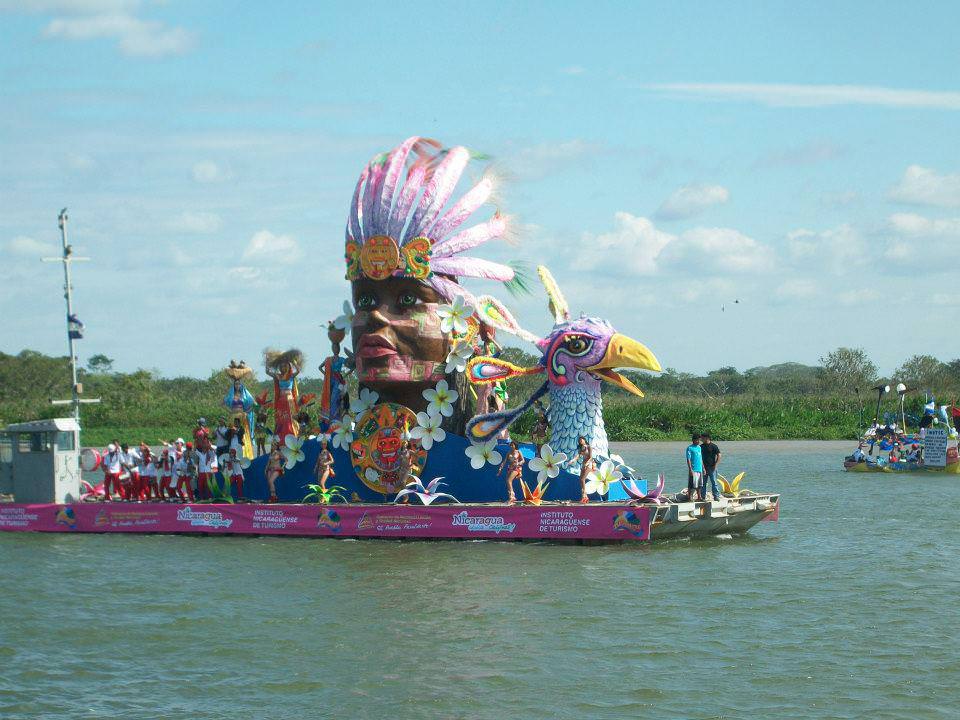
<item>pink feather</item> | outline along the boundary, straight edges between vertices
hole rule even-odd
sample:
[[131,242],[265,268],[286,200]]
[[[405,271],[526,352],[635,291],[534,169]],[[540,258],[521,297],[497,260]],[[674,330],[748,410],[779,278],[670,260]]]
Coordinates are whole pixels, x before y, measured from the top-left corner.
[[419,142],[420,138],[415,136],[407,139],[391,153],[388,159],[386,171],[382,188],[380,195],[376,219],[376,224],[381,227],[389,225],[390,213],[397,194],[400,177],[405,167],[408,156],[415,145]]
[[446,302],[450,302],[458,295],[462,296],[469,305],[476,307],[477,303],[475,297],[467,290],[457,283],[447,278],[434,274],[428,278],[427,282]]
[[479,258],[456,258],[448,257],[431,259],[431,268],[432,272],[459,277],[467,277],[484,278],[502,282],[507,282],[513,279],[515,274],[513,269],[508,266]]
[[392,212],[385,234],[396,239],[403,230],[410,209],[425,180],[428,167],[423,163],[416,163],[409,171],[400,193],[398,201]]
[[447,257],[458,254],[493,239],[501,237],[505,234],[507,227],[507,220],[498,214],[488,221],[471,227],[444,241],[440,241],[433,246],[432,256],[436,258]]
[[386,171],[384,164],[378,161],[379,156],[368,166],[370,170],[362,202],[363,211],[362,224],[365,239],[381,233],[380,228],[375,220],[379,204],[379,196]]
[[403,237],[403,241],[425,234],[426,230],[432,226],[438,215],[452,194],[470,158],[470,153],[466,148],[458,146],[451,149],[439,164],[426,186],[416,209]]
[[454,231],[468,219],[472,213],[488,201],[492,193],[494,184],[491,178],[484,178],[460,198],[436,223],[428,232],[428,236],[437,241],[441,240]]
[[358,241],[362,241],[363,237],[361,227],[361,212],[360,199],[362,190],[369,173],[369,169],[365,167],[360,176],[356,185],[351,204],[349,219],[350,230],[348,233],[348,240],[352,235],[352,238]]

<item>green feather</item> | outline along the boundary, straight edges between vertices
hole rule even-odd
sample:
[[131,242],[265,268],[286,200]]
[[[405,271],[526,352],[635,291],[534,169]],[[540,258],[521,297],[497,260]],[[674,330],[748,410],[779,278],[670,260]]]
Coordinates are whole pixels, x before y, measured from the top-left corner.
[[510,280],[503,283],[508,292],[515,297],[531,294],[530,284],[531,286],[532,275],[529,264],[523,261],[510,261],[508,264],[514,272],[514,277]]

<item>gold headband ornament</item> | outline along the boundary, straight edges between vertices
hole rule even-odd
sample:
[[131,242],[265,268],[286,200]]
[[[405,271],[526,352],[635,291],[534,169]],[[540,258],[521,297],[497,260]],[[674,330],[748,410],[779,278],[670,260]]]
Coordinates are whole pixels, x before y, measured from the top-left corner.
[[374,235],[361,244],[354,240],[348,240],[345,247],[346,277],[347,281],[356,281],[363,275],[372,280],[382,280],[392,277],[407,277],[422,280],[431,277],[430,261],[433,243],[429,238],[421,236],[411,239],[401,247],[394,238],[386,235]]

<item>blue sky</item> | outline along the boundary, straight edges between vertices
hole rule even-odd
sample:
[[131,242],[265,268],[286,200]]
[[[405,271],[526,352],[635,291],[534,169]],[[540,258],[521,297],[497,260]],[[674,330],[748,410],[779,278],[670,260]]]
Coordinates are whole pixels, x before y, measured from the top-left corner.
[[[163,374],[205,374],[234,357],[256,362],[265,345],[300,346],[315,366],[328,350],[321,324],[336,315],[347,294],[341,259],[343,228],[354,183],[367,159],[415,133],[488,153],[500,178],[499,207],[515,218],[518,244],[486,248],[489,258],[548,262],[575,310],[608,317],[622,331],[650,345],[665,366],[695,372],[732,364],[742,369],[789,360],[812,363],[838,345],[863,346],[885,372],[913,353],[960,357],[960,340],[950,326],[960,300],[953,287],[960,237],[960,50],[954,36],[960,17],[957,4],[797,3],[262,3],[107,0],[0,1],[0,350],[64,353],[60,273],[37,258],[57,250],[56,212],[68,205],[73,245],[94,262],[76,266],[76,309],[89,328],[81,359],[99,351],[117,359],[118,369],[155,368]],[[539,333],[549,326],[543,295],[510,302],[523,325]],[[476,282],[477,293],[497,290]]]

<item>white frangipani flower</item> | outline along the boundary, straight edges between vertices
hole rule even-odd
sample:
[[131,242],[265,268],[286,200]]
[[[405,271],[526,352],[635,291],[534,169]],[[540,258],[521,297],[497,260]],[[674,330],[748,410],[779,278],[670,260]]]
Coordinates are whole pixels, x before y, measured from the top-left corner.
[[374,406],[377,402],[379,398],[379,394],[375,391],[365,388],[361,388],[358,396],[351,401],[350,408],[350,413],[355,416],[359,416]]
[[585,490],[586,494],[598,494],[602,496],[606,495],[609,491],[610,485],[622,480],[623,474],[617,470],[613,461],[609,460],[604,460],[599,467],[589,473],[585,485]]
[[453,300],[452,305],[440,304],[436,311],[441,319],[440,327],[442,332],[447,333],[453,331],[459,334],[463,334],[467,332],[467,320],[475,311],[472,305],[461,295],[457,295]]
[[534,457],[529,463],[529,468],[537,473],[538,482],[543,482],[550,478],[558,477],[561,466],[567,459],[566,453],[560,452],[555,453],[549,444],[544,444],[541,449],[539,457]]
[[440,380],[435,388],[428,388],[422,392],[422,396],[428,401],[427,413],[432,415],[437,414],[447,417],[452,416],[454,407],[452,403],[459,398],[459,394],[456,390],[450,389],[446,380]]
[[609,459],[614,465],[617,470],[622,472],[624,475],[631,476],[635,474],[635,472],[633,468],[626,464],[621,455],[617,454],[610,454]]
[[410,439],[417,439],[425,450],[430,450],[435,442],[441,442],[445,440],[446,434],[444,430],[440,427],[442,420],[441,416],[437,414],[429,414],[425,412],[419,412],[417,415],[417,425],[409,430]]
[[465,371],[467,362],[472,356],[474,352],[473,346],[469,342],[461,340],[456,343],[451,349],[446,358],[445,373],[457,372],[461,372]]
[[305,455],[302,449],[303,440],[295,435],[291,434],[287,434],[284,439],[284,446],[281,450],[281,453],[286,460],[285,468],[289,470],[293,468],[297,463],[305,460]]
[[352,423],[349,418],[345,416],[339,423],[332,426],[331,443],[333,447],[348,450],[353,439],[352,428]]
[[350,301],[344,301],[343,306],[343,314],[337,317],[333,322],[334,327],[347,333],[349,333],[351,328],[354,314]]
[[471,467],[478,470],[482,468],[488,463],[492,465],[498,465],[502,460],[502,454],[496,450],[498,440],[494,439],[484,443],[476,444],[471,445],[465,449],[465,454],[470,460]]

